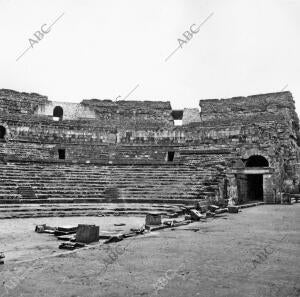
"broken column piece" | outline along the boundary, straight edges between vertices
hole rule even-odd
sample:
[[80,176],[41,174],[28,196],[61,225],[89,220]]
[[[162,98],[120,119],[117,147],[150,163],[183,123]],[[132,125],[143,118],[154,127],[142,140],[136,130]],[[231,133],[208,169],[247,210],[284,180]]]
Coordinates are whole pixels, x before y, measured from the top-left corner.
[[228,212],[228,208],[219,208],[221,209],[216,209],[214,213],[217,214],[221,214],[227,212]]
[[77,232],[77,227],[71,226],[61,226],[57,227],[54,233],[55,236],[61,236],[66,235],[73,234]]
[[85,246],[83,243],[66,242],[65,242],[64,242],[59,245],[59,249],[63,249],[72,250],[79,248],[81,248]]

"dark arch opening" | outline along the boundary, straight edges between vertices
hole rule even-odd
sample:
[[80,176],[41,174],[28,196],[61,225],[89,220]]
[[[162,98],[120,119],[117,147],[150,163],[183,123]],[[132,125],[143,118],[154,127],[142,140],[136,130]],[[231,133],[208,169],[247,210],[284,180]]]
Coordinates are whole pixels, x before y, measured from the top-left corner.
[[254,156],[250,156],[246,162],[246,167],[269,167],[269,163],[267,159],[262,156],[258,155],[252,155]]
[[63,117],[63,108],[59,106],[56,106],[53,111],[53,117],[59,118],[61,121]]
[[66,158],[65,155],[66,157],[66,153],[65,149],[58,149],[59,160],[60,159],[65,159]]
[[173,151],[169,151],[167,154],[167,158],[168,162],[173,162],[175,154],[175,152]]
[[2,126],[0,126],[0,139],[4,139],[4,138],[6,134],[6,128]]

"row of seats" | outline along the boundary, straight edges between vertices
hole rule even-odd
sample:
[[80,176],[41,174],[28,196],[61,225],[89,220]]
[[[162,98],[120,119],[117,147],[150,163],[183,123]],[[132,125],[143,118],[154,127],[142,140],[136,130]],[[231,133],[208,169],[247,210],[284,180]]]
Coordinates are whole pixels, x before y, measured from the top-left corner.
[[20,163],[16,163],[0,164],[0,201],[18,200],[27,199],[38,199],[42,200],[49,199],[121,199],[125,200],[129,199],[133,199],[149,201],[173,199],[183,200],[194,199],[204,199],[208,197],[215,197],[219,189],[220,176],[216,166],[202,166],[199,168],[195,166],[181,165],[168,166],[154,165],[127,165],[101,166],[87,165]]

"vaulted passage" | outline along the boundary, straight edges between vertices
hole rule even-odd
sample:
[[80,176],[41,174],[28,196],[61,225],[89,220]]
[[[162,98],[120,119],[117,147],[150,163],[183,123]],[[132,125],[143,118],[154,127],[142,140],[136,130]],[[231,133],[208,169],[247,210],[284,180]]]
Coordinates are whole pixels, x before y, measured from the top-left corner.
[[263,175],[261,174],[255,174],[251,175],[247,175],[247,186],[248,194],[247,192],[248,200],[251,201],[263,201]]
[[174,151],[169,151],[167,155],[167,158],[168,162],[173,162],[175,153]]
[[258,155],[254,155],[250,157],[249,158],[246,162],[246,167],[269,167],[269,163],[267,159],[262,156]]
[[63,118],[63,108],[59,106],[56,106],[53,111],[53,117],[55,118],[59,118],[59,120],[62,120]]
[[239,202],[240,204],[247,203],[253,201],[263,201],[263,175],[261,174],[238,174],[237,177],[237,182],[238,192]]
[[58,149],[59,160],[60,159],[65,159],[65,149]]
[[236,175],[238,195],[238,204],[248,203],[252,201],[264,201],[264,189],[263,174],[261,174],[261,168],[269,167],[269,163],[267,159],[260,155],[252,155],[246,160],[245,165],[246,171],[242,170]]
[[6,135],[6,131],[5,127],[1,126],[0,127],[0,139],[4,139],[5,135]]

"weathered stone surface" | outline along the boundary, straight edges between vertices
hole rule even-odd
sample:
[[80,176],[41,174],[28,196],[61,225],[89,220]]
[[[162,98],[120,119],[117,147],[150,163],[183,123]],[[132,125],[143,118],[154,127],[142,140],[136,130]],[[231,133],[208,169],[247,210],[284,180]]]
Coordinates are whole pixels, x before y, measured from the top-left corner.
[[100,226],[79,224],[77,228],[76,237],[76,242],[87,243],[89,243],[94,242],[99,240],[99,227]]
[[216,210],[217,210],[221,207],[219,207],[215,205],[209,205],[208,208],[208,210],[212,212],[216,212]]
[[148,213],[146,216],[145,225],[161,225],[162,223],[162,215],[159,213],[155,213],[151,212],[153,213]]
[[[295,109],[294,101],[290,92],[284,92],[217,100],[200,100],[201,113],[196,109],[186,109],[172,112],[170,102],[154,101],[138,101],[84,100],[80,104],[49,101],[47,97],[32,93],[23,93],[2,89],[0,93],[0,150],[1,184],[0,199],[20,199],[19,186],[31,186],[38,197],[47,199],[52,197],[75,198],[112,196],[111,188],[118,188],[118,196],[111,199],[133,198],[146,199],[178,199],[205,200],[225,206],[227,202],[244,203],[249,200],[249,190],[251,182],[246,173],[248,160],[253,156],[261,156],[268,162],[268,167],[263,173],[263,200],[272,203],[280,200],[280,193],[286,191],[294,193],[299,192],[299,165],[300,161],[299,138],[299,121]],[[61,120],[53,120],[53,108],[60,105],[64,112]],[[174,119],[183,116],[183,126],[174,126]],[[60,151],[64,151],[64,159],[60,159]],[[84,183],[81,175],[85,175]]]
[[17,113],[22,114],[33,114],[35,110],[38,106],[43,104],[48,101],[48,97],[33,93],[17,92],[17,91],[6,89],[0,89],[0,112],[3,113],[13,114]]
[[185,125],[192,123],[196,123],[201,121],[200,117],[200,113],[198,109],[196,108],[185,108],[183,111],[182,124]]
[[237,206],[228,206],[228,212],[231,213],[238,213],[239,209]]
[[204,217],[202,214],[195,209],[191,209],[190,211],[190,215],[192,220],[196,220],[197,221]]

